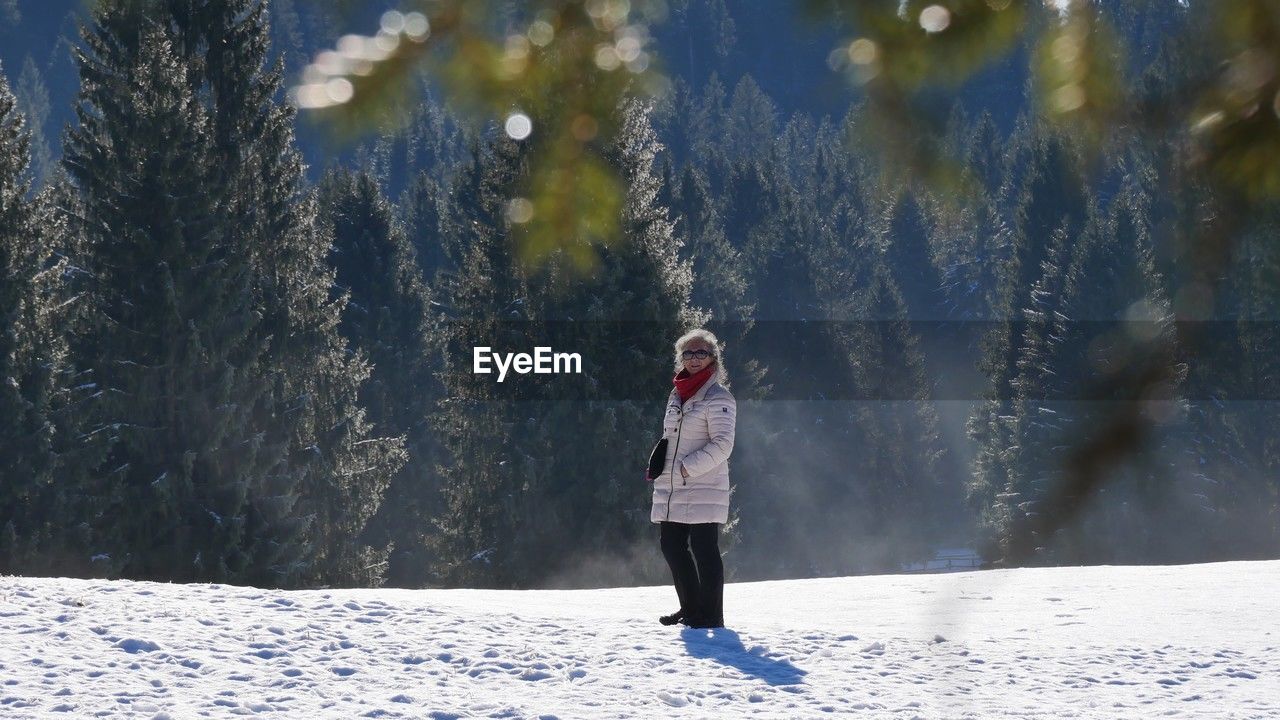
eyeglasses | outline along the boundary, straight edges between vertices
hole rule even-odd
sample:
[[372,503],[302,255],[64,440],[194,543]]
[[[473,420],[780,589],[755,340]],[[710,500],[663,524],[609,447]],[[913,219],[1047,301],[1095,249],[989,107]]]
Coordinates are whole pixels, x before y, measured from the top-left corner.
[[713,357],[712,353],[704,349],[700,349],[692,351],[686,350],[681,353],[681,359],[684,360],[695,358],[702,360]]

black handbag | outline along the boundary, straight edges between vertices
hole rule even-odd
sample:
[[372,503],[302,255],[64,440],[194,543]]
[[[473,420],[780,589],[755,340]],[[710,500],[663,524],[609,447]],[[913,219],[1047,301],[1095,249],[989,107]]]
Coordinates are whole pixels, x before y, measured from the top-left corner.
[[665,466],[666,453],[668,445],[668,439],[664,437],[658,441],[654,447],[649,459],[647,476],[649,480],[654,480],[661,474]]

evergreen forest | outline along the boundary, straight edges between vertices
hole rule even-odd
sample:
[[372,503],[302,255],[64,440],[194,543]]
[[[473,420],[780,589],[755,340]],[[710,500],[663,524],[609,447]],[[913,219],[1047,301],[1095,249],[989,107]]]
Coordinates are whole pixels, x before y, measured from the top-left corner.
[[[536,267],[521,262],[512,239],[514,190],[529,171],[529,149],[494,120],[480,128],[462,118],[427,76],[407,122],[334,150],[285,98],[307,56],[340,32],[330,11],[284,0],[99,0],[53,53],[0,58],[0,573],[242,584],[270,587],[590,587],[666,583],[643,472],[672,385],[674,340],[697,326],[717,333],[738,409],[731,518],[722,541],[730,581],[896,572],[945,548],[971,548],[990,564],[1151,564],[1280,557],[1280,244],[1280,212],[1237,217],[1234,248],[1211,289],[1186,282],[1199,270],[1189,238],[1226,207],[1176,160],[1187,131],[1119,128],[1102,162],[1042,117],[1029,99],[1033,79],[999,63],[938,107],[943,152],[966,170],[961,192],[888,171],[864,97],[848,86],[812,102],[799,96],[795,83],[823,84],[799,63],[827,55],[789,34],[769,45],[759,37],[778,11],[746,3],[674,1],[656,40],[672,78],[668,93],[619,102],[604,159],[623,182],[620,242],[600,247],[589,273],[558,256]],[[1103,4],[1131,51],[1126,83],[1152,94],[1195,74],[1182,32],[1195,15],[1181,3]],[[1078,445],[1113,412],[1142,414],[1139,450],[1111,464],[1067,524],[1015,553],[1019,532],[1054,500]],[[526,353],[541,345],[583,356],[582,375],[476,375],[472,348]],[[1141,352],[1160,363],[1161,393],[1134,399],[1114,358]],[[0,3],[9,39],[36,7]],[[1182,321],[1199,327],[1194,346],[1179,342]]]

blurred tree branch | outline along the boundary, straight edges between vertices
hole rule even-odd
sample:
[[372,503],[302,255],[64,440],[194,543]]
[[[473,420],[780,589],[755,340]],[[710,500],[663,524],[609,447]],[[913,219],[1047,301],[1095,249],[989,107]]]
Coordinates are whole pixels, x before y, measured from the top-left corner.
[[527,3],[513,27],[494,27],[496,3],[489,0],[417,0],[401,11],[386,12],[374,36],[345,35],[334,49],[320,53],[290,93],[292,101],[347,136],[373,126],[397,123],[413,103],[414,73],[421,69],[442,86],[450,102],[479,124],[496,118],[511,137],[529,143],[530,171],[522,196],[511,199],[507,213],[522,260],[534,266],[563,251],[581,270],[593,267],[595,246],[617,241],[623,189],[616,170],[607,165],[603,154],[616,132],[616,111],[622,99],[631,94],[651,95],[663,77],[650,69],[648,23],[662,18],[663,3],[641,0],[541,0]]

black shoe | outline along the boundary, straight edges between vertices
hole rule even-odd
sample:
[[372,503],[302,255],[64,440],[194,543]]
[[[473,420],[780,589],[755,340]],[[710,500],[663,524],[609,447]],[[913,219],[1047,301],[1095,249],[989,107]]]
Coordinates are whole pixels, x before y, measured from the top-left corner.
[[723,628],[724,624],[722,618],[709,618],[694,616],[696,617],[685,618],[682,622],[688,627],[697,629],[714,628]]
[[662,625],[669,626],[681,622],[684,617],[684,612],[682,609],[676,611],[676,612],[668,615],[660,616],[659,621]]

